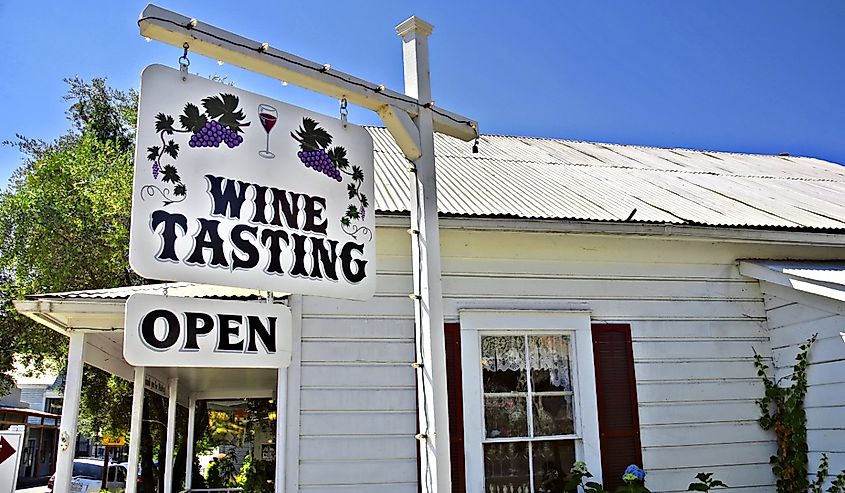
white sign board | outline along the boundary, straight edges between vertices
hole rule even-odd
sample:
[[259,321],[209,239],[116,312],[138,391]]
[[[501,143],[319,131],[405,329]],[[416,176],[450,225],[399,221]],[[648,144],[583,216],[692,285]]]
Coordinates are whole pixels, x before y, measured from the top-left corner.
[[280,368],[289,366],[291,360],[292,338],[292,319],[290,309],[286,306],[259,302],[214,300],[134,294],[126,302],[123,354],[126,361],[133,366],[174,367]]
[[0,493],[15,493],[19,467],[22,453],[23,441],[23,432],[0,431]]
[[364,128],[197,76],[184,76],[177,70],[154,64],[143,71],[141,83],[130,238],[130,266],[146,278],[185,281],[360,300],[371,298],[375,288],[375,244],[373,156],[372,138]]

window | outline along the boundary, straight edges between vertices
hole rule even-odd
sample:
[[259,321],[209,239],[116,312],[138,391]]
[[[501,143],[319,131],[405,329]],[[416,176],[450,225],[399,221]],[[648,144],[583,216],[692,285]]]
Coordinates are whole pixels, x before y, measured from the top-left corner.
[[466,491],[505,491],[543,493],[560,491],[574,460],[586,460],[594,470],[600,462],[589,314],[585,312],[497,311],[473,311],[461,312],[461,339],[466,469]]
[[49,413],[61,415],[63,402],[63,398],[47,398],[45,402],[45,406],[44,411]]
[[481,358],[485,435],[483,442],[485,491],[491,487],[542,492],[562,491],[565,474],[575,460],[573,401],[570,366],[570,340],[568,335],[525,335],[513,336],[481,335]]

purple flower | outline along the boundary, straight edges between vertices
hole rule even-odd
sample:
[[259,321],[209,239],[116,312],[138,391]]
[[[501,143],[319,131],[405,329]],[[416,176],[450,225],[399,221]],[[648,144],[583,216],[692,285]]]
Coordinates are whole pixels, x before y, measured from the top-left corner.
[[366,210],[362,205],[359,209],[359,213],[361,220],[364,220],[366,215]]
[[637,465],[631,463],[626,469],[623,475],[623,480],[628,481],[644,481],[645,475],[646,477],[646,472],[638,467]]

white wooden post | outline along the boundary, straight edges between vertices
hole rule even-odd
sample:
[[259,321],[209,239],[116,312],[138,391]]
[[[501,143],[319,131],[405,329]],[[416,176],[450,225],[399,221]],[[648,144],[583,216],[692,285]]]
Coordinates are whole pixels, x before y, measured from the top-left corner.
[[82,380],[83,376],[86,340],[86,334],[82,332],[70,331],[70,337],[61,421],[54,486],[54,492],[70,491],[77,432],[77,422],[79,414]]
[[144,367],[134,367],[134,374],[132,407],[130,421],[130,436],[129,453],[127,471],[126,493],[137,493],[137,486],[138,468],[141,442],[144,394],[145,390],[145,380],[146,372]]
[[164,493],[172,493],[172,485],[174,462],[174,455],[176,428],[176,412],[177,398],[178,378],[171,378],[168,382],[168,407],[167,424],[166,447],[166,457],[164,467]]
[[186,451],[186,466],[185,487],[185,491],[191,492],[192,484],[192,479],[194,456],[195,419],[196,413],[196,396],[192,393],[189,398],[188,417],[188,427],[186,441],[187,450]]
[[431,102],[428,43],[428,37],[432,31],[431,25],[413,16],[395,28],[403,41],[405,92],[423,105],[413,120],[419,132],[421,156],[412,161],[417,172],[411,174],[411,216],[413,274],[416,294],[420,297],[416,300],[417,358],[424,365],[417,370],[418,410],[419,429],[426,436],[420,441],[421,475],[424,493],[451,493],[448,409],[448,396],[446,386],[445,346],[443,326],[440,251],[432,112],[425,105]]
[[275,438],[276,444],[275,493],[284,493],[286,477],[285,473],[286,467],[286,441],[287,429],[286,425],[287,421],[287,377],[288,373],[287,368],[279,368],[278,372],[276,397],[275,401],[276,405],[276,434]]

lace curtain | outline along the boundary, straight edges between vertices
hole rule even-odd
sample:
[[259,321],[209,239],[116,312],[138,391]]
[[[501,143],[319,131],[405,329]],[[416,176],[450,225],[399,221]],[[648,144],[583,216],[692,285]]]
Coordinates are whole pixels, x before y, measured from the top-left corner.
[[[545,370],[549,371],[551,383],[557,387],[571,388],[570,375],[569,346],[569,338],[561,335],[528,336],[528,355],[531,368],[537,370]],[[525,353],[525,338],[521,336],[483,336],[481,342],[481,362],[483,370],[492,371],[518,371],[526,368]]]

